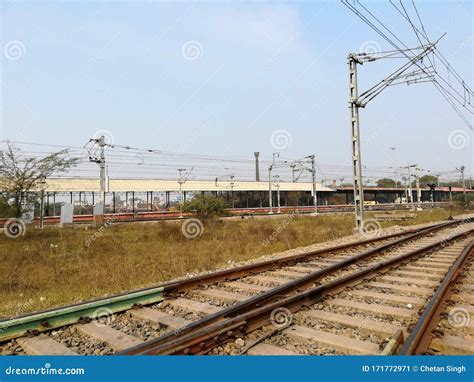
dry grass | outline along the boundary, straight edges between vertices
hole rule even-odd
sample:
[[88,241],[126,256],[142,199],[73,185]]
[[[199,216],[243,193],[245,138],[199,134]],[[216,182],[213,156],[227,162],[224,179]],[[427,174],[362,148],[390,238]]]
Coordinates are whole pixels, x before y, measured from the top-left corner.
[[[336,215],[281,217],[270,219],[254,219],[205,222],[202,237],[188,240],[181,232],[181,222],[136,223],[111,225],[100,230],[89,227],[64,228],[50,227],[40,230],[30,228],[24,236],[16,239],[10,239],[0,235],[0,298],[2,302],[0,316],[14,316],[32,311],[68,304],[118,292],[152,285],[190,273],[219,268],[231,261],[241,261],[297,247],[335,239],[352,234],[353,214]],[[404,222],[384,223],[384,226],[395,224],[402,225],[415,224],[445,219],[448,215],[443,209],[418,213],[416,219]],[[274,240],[268,240],[275,232],[279,232]],[[86,242],[92,238],[96,238],[87,247]]]

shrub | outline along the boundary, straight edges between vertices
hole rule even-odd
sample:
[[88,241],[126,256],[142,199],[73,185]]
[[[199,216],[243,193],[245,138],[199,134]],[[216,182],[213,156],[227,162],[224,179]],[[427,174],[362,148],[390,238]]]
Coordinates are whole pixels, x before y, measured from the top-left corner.
[[190,201],[189,201],[184,204],[183,209],[186,212],[196,212],[200,218],[208,218],[222,215],[224,211],[225,206],[225,202],[222,197],[208,196],[204,196],[200,195],[195,197]]

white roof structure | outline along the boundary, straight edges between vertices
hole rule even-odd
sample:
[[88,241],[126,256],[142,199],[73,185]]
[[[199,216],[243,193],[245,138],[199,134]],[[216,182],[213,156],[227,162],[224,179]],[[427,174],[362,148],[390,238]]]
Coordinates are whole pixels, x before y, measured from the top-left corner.
[[[179,191],[179,184],[177,180],[134,179],[110,179],[109,182],[108,192],[122,192],[133,191],[137,192],[156,191]],[[51,178],[46,181],[45,192],[99,192],[100,188],[100,184],[98,179],[75,178]],[[182,184],[182,190],[195,192],[204,191],[231,191],[231,181],[207,181],[189,180]],[[233,191],[268,191],[268,182],[233,181]],[[280,191],[312,191],[312,182],[300,183],[280,182]],[[317,182],[316,187],[317,191],[330,192],[334,192],[335,190],[321,185]],[[276,183],[273,182],[273,190],[276,191]]]

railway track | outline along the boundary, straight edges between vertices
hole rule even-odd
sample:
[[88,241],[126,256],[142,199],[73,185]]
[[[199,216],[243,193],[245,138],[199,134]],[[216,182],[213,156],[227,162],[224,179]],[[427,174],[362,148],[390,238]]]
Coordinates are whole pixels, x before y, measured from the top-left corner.
[[401,354],[405,355],[414,354],[425,354],[470,355],[474,354],[474,322],[472,318],[474,314],[474,299],[472,293],[474,289],[474,240],[471,240],[444,278],[401,350]]
[[[295,313],[285,309],[277,310],[273,325],[257,333],[242,337],[240,344],[247,344],[239,354],[283,354],[290,355],[309,354],[322,355],[326,354],[381,355],[396,354],[398,349],[405,341],[416,326],[421,315],[430,303],[434,288],[462,252],[472,241],[472,236],[458,240],[448,247],[430,253],[415,260],[402,264],[352,286],[347,287],[334,293],[329,293],[321,300]],[[463,300],[460,304],[446,309],[443,324],[434,331],[423,332],[423,338],[434,338],[428,344],[426,350],[403,354],[474,354],[474,341],[472,327],[468,327],[473,308],[471,297],[470,302]],[[215,350],[216,354],[233,352],[233,348]],[[454,320],[461,321],[457,326]],[[468,297],[463,294],[459,298]]]
[[465,220],[447,222],[398,234],[377,237],[354,243],[211,273],[113,297],[35,314],[0,322],[0,338],[4,352],[16,354],[299,354],[377,354],[395,349],[408,335],[434,290],[464,247],[474,231],[474,223]]

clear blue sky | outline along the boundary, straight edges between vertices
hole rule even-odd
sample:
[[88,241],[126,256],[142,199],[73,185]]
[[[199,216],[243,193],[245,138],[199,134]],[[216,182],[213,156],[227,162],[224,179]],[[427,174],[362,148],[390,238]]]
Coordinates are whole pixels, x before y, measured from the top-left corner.
[[[305,2],[247,3],[242,2],[170,3],[147,1],[80,1],[56,2],[2,1],[1,10],[1,139],[81,146],[100,129],[110,130],[117,144],[212,155],[252,155],[255,150],[267,156],[275,151],[270,141],[273,132],[282,129],[291,133],[291,144],[281,155],[293,158],[315,153],[320,164],[350,165],[350,133],[348,121],[348,73],[346,57],[349,52],[379,46],[384,50],[392,48],[339,2]],[[423,167],[446,171],[464,163],[469,177],[473,170],[474,136],[430,83],[411,86],[402,85],[388,89],[361,111],[361,127],[364,144],[363,161],[368,166],[392,166],[393,157],[389,147],[396,147],[395,164],[418,163]],[[468,83],[473,86],[473,2],[417,2],[427,32],[433,40],[446,32],[438,47]],[[418,45],[413,31],[388,3],[368,2],[369,6],[409,45]],[[363,65],[359,72],[361,90],[375,83],[400,64],[396,59]],[[463,129],[471,143],[457,151],[449,145],[449,134]],[[19,43],[20,57],[7,57],[15,54],[11,41]]]

